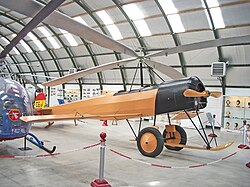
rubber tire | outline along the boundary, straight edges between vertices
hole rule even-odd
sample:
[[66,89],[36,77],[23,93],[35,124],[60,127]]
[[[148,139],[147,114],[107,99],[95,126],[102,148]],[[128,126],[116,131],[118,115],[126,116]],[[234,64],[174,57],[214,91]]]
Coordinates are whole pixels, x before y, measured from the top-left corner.
[[[161,134],[160,131],[155,128],[151,127],[147,127],[143,129],[142,129],[139,134],[137,140],[137,145],[138,149],[141,153],[143,155],[149,157],[155,157],[157,156],[162,152],[164,144],[164,139],[163,139]],[[149,133],[153,135],[156,139],[157,142],[155,143],[157,144],[155,149],[151,152],[146,152],[148,151],[144,150],[141,144],[141,139],[145,133]]]
[[[181,138],[181,141],[177,143],[184,145],[186,145],[187,141],[187,135],[184,129],[181,127],[177,125],[175,125],[176,131],[180,134]],[[184,148],[182,147],[174,147],[165,145],[166,148],[170,150],[179,151]],[[163,132],[163,138],[166,138],[167,133],[166,128]],[[167,142],[167,141],[168,140],[164,141]]]

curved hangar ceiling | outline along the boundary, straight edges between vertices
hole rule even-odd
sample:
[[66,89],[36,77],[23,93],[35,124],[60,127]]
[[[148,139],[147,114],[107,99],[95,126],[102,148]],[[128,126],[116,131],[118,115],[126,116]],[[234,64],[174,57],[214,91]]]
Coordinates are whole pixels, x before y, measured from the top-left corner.
[[[115,61],[133,57],[140,59],[142,56],[165,65],[171,66],[184,75],[188,76],[197,75],[209,86],[220,86],[220,81],[210,76],[211,62],[221,61],[228,62],[226,78],[224,83],[229,87],[248,87],[250,80],[248,73],[250,69],[249,61],[250,57],[249,48],[250,36],[250,2],[245,0],[192,0],[188,1],[170,0],[107,0],[103,1],[95,0],[66,0],[57,9],[34,28],[12,49],[1,63],[0,71],[2,76],[22,75],[23,79],[36,83],[42,83],[49,80],[49,77],[60,77],[68,74],[69,68],[74,68],[78,71]],[[2,52],[42,8],[52,1],[10,0],[0,0],[0,48]],[[101,86],[106,85],[126,85],[132,83],[135,70],[138,64],[138,59],[132,62],[123,64],[112,69],[85,76],[69,83],[76,84],[97,84]],[[143,76],[145,85],[157,82],[157,78],[149,76],[150,68],[145,67]],[[140,75],[138,74],[134,82],[140,85]],[[110,43],[109,38],[104,39],[105,34],[115,41]],[[157,71],[165,79],[169,79],[169,77]],[[102,40],[95,31],[101,32]],[[222,38],[232,38],[225,42]],[[195,46],[188,45],[196,42]],[[36,76],[27,76],[31,74]]]

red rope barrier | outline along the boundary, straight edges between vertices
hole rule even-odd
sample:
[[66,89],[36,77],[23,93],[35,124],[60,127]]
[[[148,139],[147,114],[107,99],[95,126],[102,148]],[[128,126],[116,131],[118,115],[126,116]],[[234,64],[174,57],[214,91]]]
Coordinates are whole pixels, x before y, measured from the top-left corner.
[[[237,154],[239,151],[237,152],[235,152],[224,157],[214,161],[207,163],[200,164],[189,166],[176,167],[176,166],[163,165],[159,164],[151,163],[139,160],[133,158],[128,156],[113,149],[108,148],[111,152],[123,157],[124,158],[131,160],[148,165],[150,165],[156,167],[171,169],[170,168],[176,169],[191,168],[195,168],[202,167],[214,164],[218,162],[223,161]],[[240,150],[241,151],[245,149],[245,146],[244,148]]]
[[80,150],[84,150],[95,147],[101,144],[99,143],[95,143],[97,144],[88,145],[90,146],[85,146],[85,147],[73,150],[67,151],[60,153],[44,154],[35,155],[21,156],[17,155],[17,156],[8,155],[4,155],[0,156],[0,160],[2,157],[2,159],[11,158],[38,158],[45,157],[56,156],[66,154],[73,152],[80,151]]

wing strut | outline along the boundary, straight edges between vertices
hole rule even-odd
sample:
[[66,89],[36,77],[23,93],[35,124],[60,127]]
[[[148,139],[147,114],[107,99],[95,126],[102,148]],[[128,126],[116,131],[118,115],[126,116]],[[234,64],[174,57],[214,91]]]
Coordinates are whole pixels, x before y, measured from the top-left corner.
[[202,128],[204,135],[205,136],[203,136],[194,122],[187,111],[185,109],[184,111],[188,117],[189,119],[192,123],[197,131],[200,135],[203,140],[207,146],[206,148],[209,149],[211,148],[210,143],[207,137],[203,126],[197,110],[196,111],[197,115],[199,119],[200,124]]

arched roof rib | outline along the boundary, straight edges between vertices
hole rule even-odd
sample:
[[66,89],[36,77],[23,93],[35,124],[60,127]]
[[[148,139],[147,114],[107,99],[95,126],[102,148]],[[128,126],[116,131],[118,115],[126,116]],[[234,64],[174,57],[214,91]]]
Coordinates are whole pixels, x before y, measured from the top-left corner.
[[[39,55],[28,42],[26,42],[33,52],[33,53],[37,59],[42,68],[43,72],[44,72],[45,76],[49,76],[47,73],[47,71],[43,63],[42,62],[41,57]],[[0,13],[0,15],[4,16],[16,22],[17,23],[18,23],[23,26],[24,26],[26,25],[22,23],[22,22],[15,18],[10,16],[10,15]],[[31,32],[35,37],[39,38],[37,34],[35,32],[31,31]],[[30,60],[29,61],[30,63]]]
[[[115,16],[114,23],[119,28],[123,28],[124,36],[119,42],[132,46],[136,51],[140,46],[143,50],[144,54],[180,45],[209,39],[242,35],[246,35],[250,33],[250,22],[247,10],[250,8],[250,2],[246,0],[232,0],[228,1],[218,0],[221,9],[225,23],[225,28],[215,28],[211,14],[209,17],[212,27],[210,28],[206,19],[205,12],[207,9],[209,15],[210,9],[207,4],[208,0],[191,0],[189,3],[175,0],[172,1],[175,5],[186,29],[184,33],[175,33],[172,29],[167,17],[161,8],[158,0],[151,1],[141,0],[130,1],[126,0],[99,1],[93,0],[83,0],[79,1],[67,1],[58,9],[72,17],[79,15],[84,18],[88,16],[87,20],[91,27],[101,31],[102,33],[107,34],[106,25],[100,21],[98,17],[95,13],[101,10],[105,10],[109,12],[115,12],[110,16]],[[203,74],[204,71],[209,71],[212,60],[232,60],[233,62],[229,64],[229,73],[227,77],[227,83],[223,86],[235,86],[239,85],[244,86],[243,83],[239,84],[232,79],[232,72],[237,72],[242,68],[249,68],[248,54],[243,51],[247,50],[249,43],[244,46],[234,46],[234,50],[231,46],[222,47],[194,52],[187,52],[165,57],[153,57],[152,59],[160,62],[169,64],[173,67],[181,70],[184,74],[191,75],[195,73],[201,74],[201,78],[209,78],[209,73]],[[59,66],[64,59],[71,63],[73,67],[79,68],[78,61],[82,58],[90,58],[94,66],[105,63],[113,54],[115,59],[123,59],[127,56],[107,50],[100,49],[102,48],[83,40],[81,45],[86,46],[85,54],[76,54],[74,48],[67,45],[64,41],[60,41],[62,48],[65,49],[67,56],[60,55],[58,50],[48,48],[48,55],[40,55],[42,52],[32,49],[35,56],[29,61],[29,54],[15,55],[11,56],[18,57],[16,61],[24,55],[30,63],[35,62],[40,60],[42,64],[51,60],[58,67],[55,69],[30,70],[38,74],[43,73],[47,75],[52,74],[57,71],[62,75],[67,71]],[[138,4],[142,9],[145,14],[144,20],[151,26],[152,36],[141,37],[127,14],[123,11],[122,6],[134,3]],[[132,63],[127,66],[120,68],[121,78],[114,83],[123,85],[128,84],[131,77],[132,70],[136,63]],[[88,82],[88,78],[83,84],[90,84],[90,83],[103,85],[110,84],[109,80],[112,75],[105,73],[98,75],[95,82]],[[12,11],[2,9],[7,12],[10,17],[20,17],[19,21],[25,18]],[[245,55],[245,58],[241,57],[237,59],[230,55],[230,50],[236,55]],[[219,84],[209,81],[205,83],[211,86],[216,86]],[[58,39],[62,37],[55,32],[53,35]],[[42,41],[47,39],[42,36],[38,37]],[[155,21],[162,23],[156,26]],[[51,33],[56,30],[52,27]],[[206,6],[201,6],[203,1]],[[16,26],[14,30],[19,30]],[[27,39],[26,43],[31,43]],[[22,61],[26,63],[24,57]],[[119,69],[115,68],[114,72]]]
[[[18,47],[17,45],[16,48],[20,54],[22,58],[25,62],[26,63],[28,68],[32,74],[35,74],[35,71],[34,73],[28,62],[28,59],[27,58]],[[12,33],[17,34],[18,32],[11,28],[5,25],[0,22],[0,26],[4,27],[12,32]],[[35,83],[37,83],[37,81],[35,77],[33,77],[34,84]],[[20,71],[22,68],[18,68],[19,72],[19,73],[23,73]],[[10,41],[9,38],[8,40]],[[27,42],[26,43],[28,46]],[[8,65],[7,62],[6,64]]]

